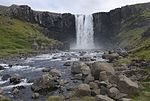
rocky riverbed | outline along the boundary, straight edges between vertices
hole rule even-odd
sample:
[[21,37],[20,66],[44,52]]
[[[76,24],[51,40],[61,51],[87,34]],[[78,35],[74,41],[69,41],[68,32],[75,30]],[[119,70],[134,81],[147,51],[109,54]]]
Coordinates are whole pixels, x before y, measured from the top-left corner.
[[114,67],[115,61],[120,58],[124,58],[129,54],[125,51],[112,51],[106,52],[91,50],[93,51],[73,51],[61,52],[50,54],[44,54],[28,58],[24,58],[16,60],[10,61],[4,61],[0,63],[0,86],[2,90],[4,95],[16,101],[21,101],[19,100],[28,101],[32,101],[33,99],[37,101],[44,101],[50,96],[61,96],[65,99],[69,99],[73,97],[91,96],[95,97],[96,101],[130,101],[130,97],[135,94],[137,94],[141,86],[140,86],[138,81],[145,79],[149,79],[149,73],[143,69],[149,67],[149,63],[143,60],[138,61],[134,59],[130,65],[123,65],[118,67]]

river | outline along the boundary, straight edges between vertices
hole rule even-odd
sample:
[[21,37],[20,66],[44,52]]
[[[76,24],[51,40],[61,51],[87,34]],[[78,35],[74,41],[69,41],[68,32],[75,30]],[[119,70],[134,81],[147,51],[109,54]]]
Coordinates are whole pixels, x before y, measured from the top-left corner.
[[[61,79],[66,80],[70,83],[66,84],[64,88],[65,94],[67,94],[67,92],[66,88],[72,87],[82,82],[83,81],[77,80],[76,81],[72,80],[71,70],[71,66],[64,66],[64,63],[68,62],[79,61],[81,57],[90,57],[95,59],[89,62],[100,61],[104,61],[101,56],[102,56],[103,52],[101,51],[90,50],[92,51],[67,51],[65,52],[61,51],[56,53],[48,54],[43,54],[27,58],[23,58],[16,60],[1,62],[0,61],[0,65],[4,67],[5,68],[4,70],[0,70],[0,86],[3,90],[5,95],[12,99],[16,101],[20,100],[29,101],[33,101],[33,99],[31,97],[32,93],[31,86],[32,85],[34,80],[46,73],[42,72],[42,70],[46,68],[55,68],[61,71],[62,72],[62,76]],[[3,75],[5,75],[7,74],[11,75],[18,74],[22,77],[22,80],[20,84],[14,85],[9,82],[9,79],[4,81],[1,79]],[[58,91],[54,91],[47,94],[41,94],[39,99],[36,99],[36,101],[44,101],[51,95],[60,95]],[[12,94],[12,88],[19,86],[20,86],[21,90],[20,88],[19,94],[15,95]]]

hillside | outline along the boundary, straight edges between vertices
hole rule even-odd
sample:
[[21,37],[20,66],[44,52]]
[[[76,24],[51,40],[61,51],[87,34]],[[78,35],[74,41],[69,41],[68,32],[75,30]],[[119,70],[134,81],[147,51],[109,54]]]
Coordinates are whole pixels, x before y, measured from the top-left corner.
[[119,8],[114,9],[109,12],[103,12],[95,13],[93,14],[94,20],[94,24],[95,40],[102,46],[108,48],[124,48],[131,52],[132,53],[131,56],[132,57],[140,58],[150,60],[150,3],[142,3],[144,4],[129,5]]
[[135,9],[141,9],[141,12],[137,13],[138,14],[133,15],[125,21],[122,24],[119,34],[117,36],[118,41],[119,39],[118,44],[120,46],[126,48],[131,51],[132,55],[130,56],[134,57],[150,60],[150,7],[145,6],[141,4],[141,5],[139,4],[134,6],[137,8]]
[[59,48],[61,44],[60,42],[52,39],[50,39],[46,37],[39,31],[40,27],[38,25],[16,19],[10,17],[4,16],[0,16],[0,57],[10,56],[10,55],[33,52],[34,51],[46,50],[50,50],[55,48]]

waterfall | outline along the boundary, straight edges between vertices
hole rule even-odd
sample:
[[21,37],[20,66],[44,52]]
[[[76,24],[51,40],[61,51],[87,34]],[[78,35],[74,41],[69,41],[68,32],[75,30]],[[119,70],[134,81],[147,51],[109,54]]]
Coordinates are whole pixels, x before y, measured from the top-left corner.
[[94,49],[94,39],[93,35],[94,37],[93,24],[93,16],[91,15],[75,15],[76,29],[76,47],[74,48],[79,49]]

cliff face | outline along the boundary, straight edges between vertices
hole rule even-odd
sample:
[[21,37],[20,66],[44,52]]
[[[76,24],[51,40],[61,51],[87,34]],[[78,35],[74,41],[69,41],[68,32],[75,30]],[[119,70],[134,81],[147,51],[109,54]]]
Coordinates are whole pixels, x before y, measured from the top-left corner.
[[9,7],[6,9],[5,7],[5,15],[17,18],[23,20],[33,23],[37,23],[38,24],[42,27],[44,28],[40,29],[45,35],[51,38],[53,38],[64,42],[68,41],[73,40],[74,37],[75,39],[75,19],[74,15],[73,15],[69,13],[62,14],[46,12],[41,12],[32,10],[29,6],[25,5],[17,6],[18,5],[13,5]]
[[[114,45],[119,40],[117,36],[118,36],[119,32],[120,34],[122,30],[125,29],[124,25],[128,24],[130,19],[132,18],[133,20],[137,18],[139,16],[144,13],[146,9],[149,10],[150,8],[150,3],[146,3],[144,4],[139,4],[135,5],[127,6],[120,8],[115,9],[110,11],[111,12],[105,12],[95,13],[93,14],[94,22],[94,29],[95,41],[98,43],[102,43],[101,46],[104,46],[112,44]],[[150,20],[148,19],[146,19],[140,22],[137,22],[136,21],[131,24],[133,25],[127,26],[131,28],[139,27],[150,26],[150,24],[148,23]],[[140,21],[140,19],[138,20]]]
[[[95,43],[96,43],[100,46],[108,47],[112,46],[112,47],[120,45],[121,46],[126,46],[131,43],[127,40],[131,40],[132,36],[136,35],[136,29],[140,29],[143,31],[140,31],[140,35],[150,35],[146,32],[149,27],[150,29],[150,3],[146,3],[144,4],[140,4],[127,6],[120,8],[115,9],[110,11],[111,12],[104,12],[94,13],[93,15],[94,29],[94,33]],[[57,40],[62,41],[65,43],[75,42],[76,35],[75,26],[75,16],[69,13],[59,14],[60,13],[42,12],[32,10],[29,6],[23,5],[19,6],[15,5],[9,6],[11,7],[0,6],[0,14],[5,14],[3,15],[14,17],[23,20],[33,23],[39,24],[42,27],[38,29],[49,37]],[[126,33],[128,32],[132,32],[132,34]]]

